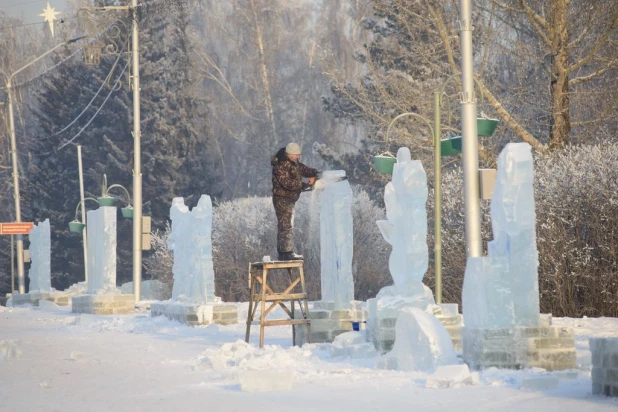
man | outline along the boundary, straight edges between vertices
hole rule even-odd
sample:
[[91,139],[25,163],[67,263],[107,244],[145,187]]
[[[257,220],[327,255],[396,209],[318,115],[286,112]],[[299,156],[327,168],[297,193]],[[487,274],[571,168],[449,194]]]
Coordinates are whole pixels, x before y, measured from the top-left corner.
[[281,148],[272,159],[271,163],[272,165],[273,202],[277,218],[278,228],[277,244],[278,250],[279,260],[302,260],[304,256],[294,253],[293,248],[293,228],[294,208],[295,204],[303,190],[312,186],[308,183],[304,183],[301,178],[314,178],[319,175],[316,169],[310,168],[299,162],[301,151],[301,147],[296,143],[289,143],[285,148]]

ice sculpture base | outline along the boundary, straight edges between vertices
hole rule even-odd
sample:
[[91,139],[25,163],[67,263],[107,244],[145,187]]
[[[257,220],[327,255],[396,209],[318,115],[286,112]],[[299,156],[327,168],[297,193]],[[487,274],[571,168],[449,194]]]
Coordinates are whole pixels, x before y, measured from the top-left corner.
[[68,294],[61,292],[31,292],[23,294],[16,294],[12,296],[11,302],[12,306],[20,306],[29,304],[33,306],[39,306],[39,301],[44,300],[52,302],[59,306],[68,306],[71,302],[71,298]]
[[159,316],[164,316],[171,320],[174,320],[187,325],[191,326],[215,324],[223,325],[236,324],[238,321],[238,309],[235,304],[227,303],[201,304],[185,302],[168,301],[156,302],[151,303],[150,309],[152,317]]
[[[366,303],[359,301],[354,301],[350,302],[349,307],[344,309],[335,309],[335,302],[331,301],[317,301],[310,304],[308,316],[311,321],[311,343],[330,343],[334,341],[336,337],[342,334],[353,330],[353,322],[365,322],[367,316]],[[295,325],[294,329],[296,344],[301,346],[307,342],[307,334],[305,325]],[[302,312],[297,308],[295,311],[295,318],[302,318]]]
[[589,340],[589,345],[592,356],[592,394],[618,397],[618,338],[594,338]]
[[436,305],[424,299],[403,297],[390,297],[374,298],[367,301],[368,307],[367,330],[367,340],[373,343],[379,352],[384,353],[392,350],[396,338],[395,327],[399,313],[405,308],[410,308],[415,307],[426,311],[430,308],[432,313],[442,324],[446,329],[450,336],[454,347],[456,351],[461,351],[461,329],[463,325],[463,318],[458,312],[458,308],[456,304],[450,304]]
[[72,296],[72,313],[81,313],[99,315],[129,314],[135,312],[135,296],[131,294],[101,294],[93,295],[88,295]]
[[515,369],[538,367],[548,370],[563,370],[576,368],[576,354],[573,328],[549,326],[504,328],[500,329],[472,329],[464,326],[462,330],[463,344],[463,360],[472,369],[478,370],[491,367]]

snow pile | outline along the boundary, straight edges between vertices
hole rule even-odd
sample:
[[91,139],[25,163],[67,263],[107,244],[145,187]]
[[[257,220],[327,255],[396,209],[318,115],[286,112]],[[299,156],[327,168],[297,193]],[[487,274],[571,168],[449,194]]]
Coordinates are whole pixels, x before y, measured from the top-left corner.
[[464,365],[447,365],[438,367],[434,373],[428,377],[425,386],[428,388],[435,388],[439,389],[446,388],[456,388],[475,384],[479,382],[479,377],[477,372],[471,373],[467,365],[463,364]]
[[313,355],[311,351],[296,347],[285,349],[279,346],[266,345],[263,349],[258,348],[241,340],[231,343],[225,343],[219,348],[206,350],[199,358],[198,362],[194,365],[194,369],[204,371],[211,370],[220,372],[225,371],[256,370],[272,370],[289,369],[293,370],[306,369],[313,369],[315,366],[315,362],[322,362]]
[[328,346],[330,356],[333,358],[342,357],[354,359],[364,359],[376,357],[377,353],[374,344],[366,341],[365,334],[357,331],[351,331],[338,335],[335,339],[332,344]]
[[256,392],[289,391],[291,390],[294,382],[294,375],[292,370],[278,369],[280,370],[246,370],[239,373],[238,380],[240,387],[242,391],[256,393]]
[[449,335],[443,325],[432,315],[418,308],[403,308],[400,313],[396,323],[396,340],[390,356],[395,358],[398,370],[407,371],[415,371],[432,372],[439,366],[458,363],[456,353]]

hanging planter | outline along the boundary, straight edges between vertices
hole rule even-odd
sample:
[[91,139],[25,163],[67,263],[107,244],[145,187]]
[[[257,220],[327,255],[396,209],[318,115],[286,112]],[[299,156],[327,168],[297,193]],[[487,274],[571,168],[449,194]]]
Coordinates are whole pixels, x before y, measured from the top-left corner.
[[133,217],[134,209],[130,206],[126,206],[128,207],[121,208],[121,212],[123,217],[132,219]]
[[102,196],[97,199],[100,207],[107,207],[114,206],[115,202],[116,199],[114,197],[106,196]]
[[387,152],[373,157],[373,162],[378,173],[385,174],[392,174],[393,172],[394,166],[397,161],[396,157],[389,152]]
[[69,228],[71,232],[79,233],[83,232],[83,231],[86,226],[87,225],[83,223],[76,220],[69,222]]
[[462,149],[462,136],[454,136],[454,137],[446,139],[440,141],[441,156],[448,156],[455,155],[461,153]]
[[478,136],[488,137],[492,136],[499,122],[497,119],[492,119],[488,118],[485,114],[481,112],[481,117],[477,119],[477,131]]

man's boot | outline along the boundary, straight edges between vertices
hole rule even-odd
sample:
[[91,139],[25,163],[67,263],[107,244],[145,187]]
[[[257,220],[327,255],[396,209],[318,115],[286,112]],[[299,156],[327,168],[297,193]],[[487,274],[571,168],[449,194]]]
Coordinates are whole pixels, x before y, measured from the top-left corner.
[[303,260],[304,259],[302,255],[297,254],[292,251],[288,252],[285,252],[279,253],[279,259],[280,261],[284,261]]

